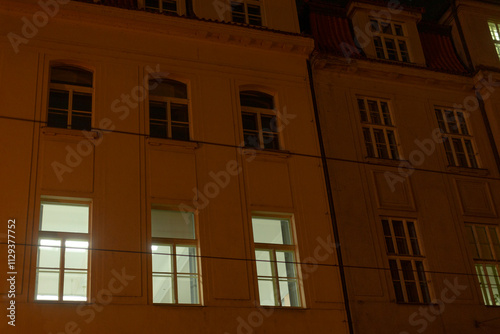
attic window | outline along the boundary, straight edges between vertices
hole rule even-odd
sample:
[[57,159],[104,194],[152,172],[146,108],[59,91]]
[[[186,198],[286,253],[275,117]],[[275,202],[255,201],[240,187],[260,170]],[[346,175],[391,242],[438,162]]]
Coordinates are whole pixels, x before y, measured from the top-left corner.
[[500,59],[500,24],[495,23],[490,21],[488,24],[489,28],[495,47],[498,56]]
[[411,62],[408,46],[408,43],[405,31],[405,26],[400,23],[386,22],[381,20],[373,19],[370,22],[372,31],[374,35],[374,44],[377,58],[405,62]]

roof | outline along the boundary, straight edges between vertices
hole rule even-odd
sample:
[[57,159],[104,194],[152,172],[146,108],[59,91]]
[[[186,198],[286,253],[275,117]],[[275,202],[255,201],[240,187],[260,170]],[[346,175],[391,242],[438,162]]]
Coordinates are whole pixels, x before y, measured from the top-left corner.
[[[347,56],[350,58],[357,58],[403,66],[408,67],[422,67],[416,64],[398,62],[375,59],[368,59],[361,49],[356,44],[350,21],[339,7],[329,5],[329,7],[336,7],[336,9],[328,10],[323,2],[321,5],[311,4],[309,12],[310,31],[316,43],[316,50],[320,52],[338,56]],[[453,74],[464,75],[470,74],[460,59],[455,49],[453,44],[449,27],[434,24],[431,26],[427,25],[419,25],[419,33],[426,62],[426,67],[431,70]]]

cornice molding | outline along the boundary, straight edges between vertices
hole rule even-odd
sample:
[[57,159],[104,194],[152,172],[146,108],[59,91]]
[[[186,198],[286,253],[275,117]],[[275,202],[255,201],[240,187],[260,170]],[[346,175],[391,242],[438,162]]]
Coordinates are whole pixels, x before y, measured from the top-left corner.
[[424,86],[428,87],[430,86],[442,89],[465,91],[473,89],[474,82],[471,77],[451,74],[433,71],[425,68],[417,68],[397,66],[390,64],[380,63],[367,60],[353,59],[349,62],[344,59],[336,57],[315,54],[311,60],[314,69],[333,72],[338,75],[355,76],[361,79],[366,78],[391,82],[397,81],[399,83],[403,84]]
[[[69,4],[61,5],[60,10],[51,20],[64,20],[113,28],[179,37],[230,45],[236,45],[272,51],[308,56],[314,50],[314,42],[312,38],[289,33],[253,29],[236,25],[204,21],[181,17],[160,15],[143,11],[130,10],[113,7],[77,2],[70,2]],[[18,14],[20,19],[24,16],[29,18],[42,9],[34,2],[29,3],[21,1],[0,1],[0,10],[11,16]],[[19,28],[12,32],[20,34],[23,22],[19,19]]]

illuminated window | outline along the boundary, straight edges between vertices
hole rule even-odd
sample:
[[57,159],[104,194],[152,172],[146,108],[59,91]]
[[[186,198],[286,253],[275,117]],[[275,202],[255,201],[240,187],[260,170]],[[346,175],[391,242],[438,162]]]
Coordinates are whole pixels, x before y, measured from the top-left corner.
[[290,219],[258,217],[253,217],[252,221],[255,250],[256,266],[260,305],[269,306],[297,307],[301,306],[294,241],[293,243]]
[[195,222],[193,213],[155,209],[151,209],[152,264],[152,297],[153,303],[181,304],[200,304],[200,276],[198,267],[197,244]]
[[357,102],[362,124],[362,128],[366,151],[368,157],[372,157],[384,159],[390,159],[399,160],[399,155],[396,137],[396,131],[392,117],[388,101],[379,99],[367,98],[358,98]]
[[500,25],[497,23],[489,21],[488,24],[491,36],[494,43],[495,48],[498,56],[500,59]]
[[243,91],[239,93],[241,106],[243,129],[245,146],[262,149],[271,149],[280,150],[278,127],[276,113],[274,109],[274,97],[264,93],[256,91]]
[[234,22],[250,24],[251,25],[262,26],[261,0],[239,0],[237,1],[231,1],[231,5],[232,21]]
[[397,303],[430,303],[430,298],[428,285],[424,267],[424,258],[422,254],[417,235],[416,224],[413,220],[383,218],[382,222],[387,252],[389,260],[390,271]]
[[50,73],[49,96],[47,122],[47,126],[52,127],[59,128],[83,130],[90,130],[92,126],[92,113],[93,73],[79,68],[67,66],[52,66]]
[[402,23],[386,22],[381,20],[371,19],[371,29],[374,35],[374,42],[377,58],[406,62],[411,62],[408,47],[408,43],[405,31],[405,27]]
[[190,140],[189,110],[188,105],[188,98],[187,85],[181,82],[167,79],[153,79],[149,81],[149,114],[150,136],[157,138],[169,138],[179,140]]
[[89,239],[89,224],[90,208],[89,204],[44,202],[41,205],[41,214],[38,241],[38,248],[36,274],[36,286],[35,299],[53,301],[88,301]]
[[444,137],[442,137],[448,161],[451,166],[458,166],[463,167],[478,168],[477,155],[474,148],[474,144],[463,111],[457,109],[436,107],[435,111],[439,127]]
[[494,306],[500,306],[500,277],[499,273],[500,253],[500,243],[498,231],[497,227],[475,224],[466,224],[467,235],[470,247],[475,263],[476,272],[478,276],[480,287],[485,305]]

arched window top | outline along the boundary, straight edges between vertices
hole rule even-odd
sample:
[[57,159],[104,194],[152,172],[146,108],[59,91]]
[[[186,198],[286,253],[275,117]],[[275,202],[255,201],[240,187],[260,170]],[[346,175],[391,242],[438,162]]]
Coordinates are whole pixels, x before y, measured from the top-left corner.
[[150,95],[166,97],[171,97],[176,98],[187,99],[187,85],[181,82],[169,79],[161,78],[149,79],[149,89]]
[[50,83],[66,84],[87,87],[93,87],[93,72],[89,71],[79,68],[71,66],[51,66]]
[[265,109],[274,109],[274,96],[258,91],[249,90],[247,91],[240,91],[240,100],[241,106],[250,107],[260,108]]

